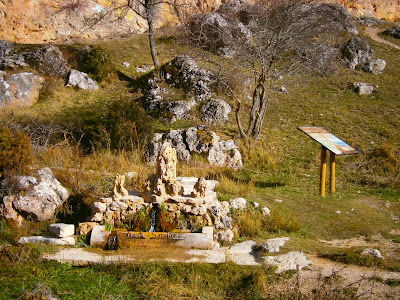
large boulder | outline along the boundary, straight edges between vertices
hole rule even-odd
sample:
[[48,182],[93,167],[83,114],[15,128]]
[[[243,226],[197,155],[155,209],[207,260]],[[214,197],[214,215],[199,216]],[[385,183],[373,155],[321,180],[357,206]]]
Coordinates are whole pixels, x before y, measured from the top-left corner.
[[214,123],[224,123],[229,120],[228,119],[228,115],[231,111],[231,108],[229,104],[223,100],[217,99],[212,99],[204,105],[202,106],[200,110],[203,116],[202,119],[205,122],[213,124]]
[[38,100],[40,90],[44,82],[44,78],[41,77],[33,73],[24,72],[24,73],[13,74],[9,76],[6,81],[6,73],[1,71],[0,76],[0,107],[5,105],[21,107],[22,106],[28,106],[34,103]]
[[[12,208],[19,214],[26,217],[28,219],[42,221],[52,219],[55,215],[59,207],[70,197],[68,192],[53,175],[51,170],[48,168],[39,169],[33,176],[16,176],[14,180],[21,191],[24,191],[15,195],[9,196],[5,196],[6,201],[12,201]],[[2,190],[6,189],[3,181],[2,183]]]
[[50,46],[43,47],[36,50],[35,52],[27,54],[26,60],[42,73],[46,75],[52,75],[60,77],[64,77],[69,73],[69,68],[66,61],[63,57],[63,55],[59,48],[53,45],[48,45]]
[[344,44],[342,52],[344,58],[349,68],[353,69],[360,64],[368,63],[373,56],[373,52],[370,48],[368,42],[359,37],[354,37]]

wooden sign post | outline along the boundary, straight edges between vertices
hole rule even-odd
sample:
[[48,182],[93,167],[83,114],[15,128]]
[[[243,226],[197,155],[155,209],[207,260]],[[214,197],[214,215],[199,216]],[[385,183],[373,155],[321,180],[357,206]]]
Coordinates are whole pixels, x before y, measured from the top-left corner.
[[320,179],[320,195],[324,197],[325,195],[326,176],[327,164],[327,152],[329,149],[330,153],[329,161],[330,163],[330,193],[334,193],[335,191],[336,155],[347,155],[356,154],[360,152],[344,142],[325,129],[321,127],[298,127],[298,129],[305,133],[320,144],[322,145],[321,154]]

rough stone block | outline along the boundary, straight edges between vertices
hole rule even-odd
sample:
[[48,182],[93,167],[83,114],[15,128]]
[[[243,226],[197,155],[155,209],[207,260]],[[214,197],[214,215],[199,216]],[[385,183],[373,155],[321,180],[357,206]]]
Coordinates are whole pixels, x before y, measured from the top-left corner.
[[60,238],[51,237],[39,236],[31,236],[29,237],[21,237],[18,242],[19,244],[32,243],[41,243],[57,245],[75,245],[75,238],[72,236]]
[[49,225],[48,229],[50,234],[54,237],[62,238],[65,237],[71,236],[75,234],[75,227],[73,224],[56,223]]
[[111,231],[106,231],[104,225],[97,225],[93,227],[90,239],[90,245],[91,247],[100,248],[104,248],[111,233]]

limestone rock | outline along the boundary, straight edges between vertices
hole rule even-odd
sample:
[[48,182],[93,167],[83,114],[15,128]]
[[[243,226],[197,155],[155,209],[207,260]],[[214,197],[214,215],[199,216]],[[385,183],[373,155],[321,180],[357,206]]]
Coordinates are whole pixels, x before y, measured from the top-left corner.
[[285,245],[286,241],[290,240],[289,239],[288,237],[284,237],[282,238],[278,238],[270,239],[260,245],[260,250],[265,252],[272,253],[279,252],[281,247]]
[[368,248],[364,249],[361,253],[361,255],[368,256],[376,258],[384,259],[384,258],[381,254],[379,250],[371,248]]
[[231,199],[229,202],[231,208],[238,210],[244,210],[246,207],[247,201],[243,198],[237,198],[235,199]]
[[75,227],[73,224],[55,223],[54,224],[50,224],[48,228],[49,232],[53,237],[62,238],[74,235],[75,233]]
[[98,223],[94,222],[81,222],[83,223],[79,223],[77,230],[77,234],[82,235],[86,235],[90,233],[94,226],[98,225]]
[[214,238],[221,244],[228,244],[232,242],[234,235],[233,231],[230,229],[226,229],[218,232],[214,235]]
[[372,94],[374,90],[374,86],[367,83],[366,83],[357,82],[353,84],[354,88],[354,90],[357,94],[362,95],[370,95]]
[[136,69],[137,72],[144,73],[151,71],[153,68],[154,70],[154,67],[150,65],[140,65],[142,66],[137,66]]
[[43,221],[51,219],[55,214],[58,208],[66,201],[69,196],[68,192],[53,175],[49,168],[45,168],[37,171],[35,175],[37,177],[23,176],[17,176],[16,180],[20,181],[20,186],[27,186],[26,192],[14,196],[13,202],[13,206],[16,211],[34,220]]
[[3,202],[2,206],[0,203],[0,216],[1,216],[5,219],[14,223],[17,227],[21,226],[24,221],[24,218],[16,211],[14,209],[12,205],[14,198],[14,196],[4,196],[3,198]]
[[231,108],[229,104],[222,100],[218,99],[212,99],[208,102],[203,106],[202,106],[200,110],[203,116],[202,119],[205,122],[213,124],[214,123],[224,123],[229,120],[228,119],[228,115],[231,111]]
[[264,263],[268,265],[276,266],[279,268],[274,272],[278,274],[285,271],[301,269],[311,264],[311,261],[308,261],[305,255],[301,252],[297,251],[293,251],[282,255],[274,256],[270,256],[264,257]]
[[366,72],[372,73],[376,75],[378,75],[382,73],[386,66],[386,61],[382,59],[374,59],[376,60],[372,60],[366,63],[362,66],[362,70]]
[[69,73],[69,68],[66,61],[63,57],[63,55],[59,48],[53,45],[48,46],[37,49],[34,53],[27,54],[26,60],[36,68],[45,75],[52,75],[60,77],[64,77]]
[[25,73],[21,73],[10,75],[6,81],[5,78],[5,72],[0,78],[0,107],[7,105],[10,106],[15,106],[19,107],[31,105],[37,101],[39,96],[39,92],[44,82],[44,78],[41,77],[32,73],[23,72]]
[[96,248],[104,248],[111,233],[110,231],[106,231],[104,225],[95,225],[92,229],[90,240],[90,246]]
[[206,193],[207,185],[206,181],[204,177],[200,177],[194,186],[193,192],[191,193],[192,197],[204,198],[206,197]]
[[262,211],[263,216],[270,216],[270,209],[266,208],[268,207],[263,207],[261,211]]
[[98,86],[96,82],[92,79],[86,73],[75,70],[71,70],[68,77],[68,81],[66,86],[71,87],[78,87],[82,89],[89,90],[97,90]]
[[128,191],[124,188],[125,178],[125,177],[126,176],[117,174],[114,182],[113,195],[113,200],[116,201],[125,196],[128,196]]
[[18,241],[19,244],[34,243],[42,243],[56,245],[75,245],[75,238],[72,236],[60,238],[53,237],[37,236],[31,236],[29,237],[21,237]]
[[243,168],[241,155],[236,146],[233,140],[227,141],[219,141],[214,147],[210,149],[208,157],[209,164],[213,166],[218,166],[231,168],[235,169],[239,169]]
[[347,63],[349,68],[353,69],[360,64],[366,63],[372,58],[373,52],[370,48],[368,42],[359,37],[354,37],[344,44],[342,52],[344,58]]
[[4,40],[0,40],[0,57],[10,56],[14,54],[15,50],[14,49],[14,44],[8,41]]

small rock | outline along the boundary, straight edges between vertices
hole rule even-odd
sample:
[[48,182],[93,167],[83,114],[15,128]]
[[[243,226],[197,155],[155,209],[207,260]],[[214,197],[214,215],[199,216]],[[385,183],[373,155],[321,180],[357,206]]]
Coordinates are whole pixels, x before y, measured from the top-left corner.
[[366,72],[372,73],[376,75],[378,75],[382,73],[386,66],[386,61],[382,59],[374,59],[376,60],[372,60],[366,63],[362,66],[362,70]]
[[48,229],[50,234],[55,237],[61,238],[71,236],[75,234],[75,227],[73,224],[56,223],[49,225]]
[[97,90],[98,88],[97,82],[90,78],[88,74],[75,70],[71,70],[68,77],[68,81],[66,86],[71,87],[78,87],[82,89],[89,90]]
[[284,200],[276,199],[273,201],[277,203],[282,203],[283,201]]
[[260,205],[258,202],[254,202],[252,203],[254,207],[255,208],[259,208],[259,204]]
[[123,62],[122,65],[124,68],[129,68],[130,67],[130,63],[128,62]]
[[384,258],[381,254],[379,250],[371,248],[368,248],[364,249],[361,253],[361,255],[368,256],[376,258],[384,259]]
[[137,72],[145,73],[151,71],[154,67],[150,65],[143,65],[141,66],[137,66],[136,69]]
[[278,274],[285,271],[301,269],[311,264],[312,262],[307,260],[306,256],[301,252],[299,251],[294,251],[286,254],[275,256],[270,256],[264,257],[264,263],[268,265],[276,266],[279,268],[274,272]]
[[234,235],[233,231],[230,229],[226,229],[218,232],[214,235],[214,237],[219,243],[223,244],[227,244],[232,242]]
[[260,250],[266,252],[271,253],[278,252],[280,251],[280,247],[284,246],[284,245],[289,239],[288,237],[284,237],[282,238],[278,238],[270,239],[260,245]]
[[263,216],[270,216],[270,209],[266,208],[268,207],[263,207],[261,211],[262,211]]
[[95,222],[83,222],[78,224],[77,234],[82,235],[86,235],[90,233],[94,226],[98,225],[99,224]]
[[362,95],[370,95],[372,94],[374,90],[374,86],[367,83],[366,83],[357,82],[353,84],[354,88],[354,90],[357,94]]
[[341,214],[341,212],[342,211],[338,210],[334,212],[337,214]]
[[235,199],[231,199],[229,202],[231,208],[238,210],[242,210],[246,208],[247,201],[243,198],[237,198]]

